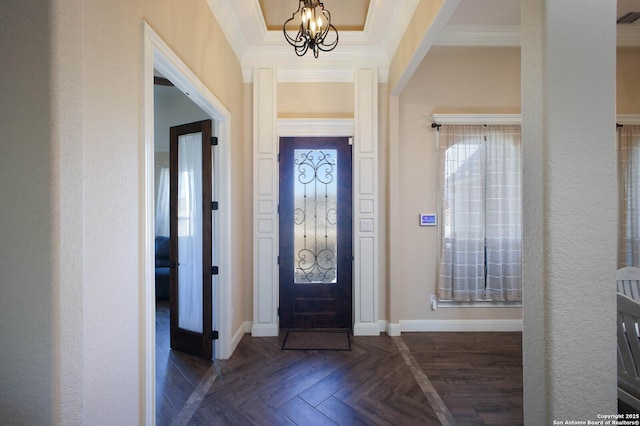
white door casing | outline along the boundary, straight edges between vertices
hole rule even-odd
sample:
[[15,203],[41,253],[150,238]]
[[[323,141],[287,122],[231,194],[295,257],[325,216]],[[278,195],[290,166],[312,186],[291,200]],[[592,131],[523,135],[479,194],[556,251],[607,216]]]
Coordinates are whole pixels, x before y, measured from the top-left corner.
[[378,192],[378,73],[376,68],[363,68],[354,70],[354,119],[277,119],[277,95],[278,73],[275,68],[255,68],[253,74],[253,125],[254,261],[253,322],[251,331],[253,336],[277,336],[279,331],[277,312],[279,296],[278,291],[278,190],[278,141],[281,136],[352,136],[353,144],[353,232],[354,236],[353,301],[353,330],[355,335],[380,335],[378,300],[379,275],[377,266],[379,250]]

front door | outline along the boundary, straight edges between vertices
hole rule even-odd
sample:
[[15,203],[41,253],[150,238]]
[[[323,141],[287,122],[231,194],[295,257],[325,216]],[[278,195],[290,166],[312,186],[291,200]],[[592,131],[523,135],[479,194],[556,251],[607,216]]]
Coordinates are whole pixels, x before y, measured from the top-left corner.
[[280,244],[279,252],[280,328],[333,328],[348,329],[352,327],[352,154],[349,137],[316,138],[280,138],[280,193],[279,210]]
[[211,120],[207,120],[170,128],[170,260],[171,264],[170,279],[170,348],[207,359],[212,359],[212,197]]

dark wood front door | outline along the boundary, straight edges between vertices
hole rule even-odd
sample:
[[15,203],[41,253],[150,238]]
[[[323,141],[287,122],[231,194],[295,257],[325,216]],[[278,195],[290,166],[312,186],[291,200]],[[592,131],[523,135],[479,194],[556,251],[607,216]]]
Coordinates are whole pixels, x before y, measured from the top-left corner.
[[207,359],[212,359],[212,213],[211,209],[212,187],[212,170],[211,147],[212,120],[207,120],[170,128],[170,258],[171,262],[170,281],[170,348]]
[[280,248],[279,252],[280,328],[352,328],[352,152],[348,137],[327,138],[280,138],[280,197],[279,206]]

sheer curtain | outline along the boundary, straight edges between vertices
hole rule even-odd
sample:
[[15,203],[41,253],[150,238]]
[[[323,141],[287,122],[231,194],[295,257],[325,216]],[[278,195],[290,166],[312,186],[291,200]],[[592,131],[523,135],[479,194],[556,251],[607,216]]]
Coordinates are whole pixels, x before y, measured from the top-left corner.
[[521,264],[522,252],[521,161],[520,126],[511,126],[487,126],[486,130],[487,142],[486,146],[487,162],[485,193],[486,202],[485,211],[486,266],[486,280],[487,298],[497,301],[522,301]]
[[202,137],[200,133],[179,136],[178,143],[178,265],[178,303],[179,313],[178,324],[180,328],[196,332],[202,332],[203,264],[203,250],[202,231],[203,227],[202,172]]
[[521,301],[521,197],[520,126],[444,125],[440,129],[440,180],[442,207],[440,260],[439,265],[438,298],[459,301],[493,300],[498,301]]
[[640,200],[639,195],[640,187],[639,183],[640,177],[640,125],[625,125],[618,129],[620,141],[619,159],[620,197],[619,211],[620,215],[619,228],[618,267],[633,266],[640,267]]
[[156,202],[155,229],[155,236],[170,236],[170,224],[169,220],[170,208],[170,178],[169,167],[165,166],[161,166],[160,169],[158,195]]

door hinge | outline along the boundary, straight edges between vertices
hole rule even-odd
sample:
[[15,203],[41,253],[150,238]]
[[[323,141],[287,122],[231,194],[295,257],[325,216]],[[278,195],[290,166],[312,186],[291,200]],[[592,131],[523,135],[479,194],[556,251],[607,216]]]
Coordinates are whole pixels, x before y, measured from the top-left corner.
[[211,204],[211,210],[214,210],[215,211],[219,209],[219,203],[216,201],[212,201]]
[[218,340],[219,338],[219,332],[215,330],[214,329],[211,333],[211,336],[212,340]]
[[279,164],[280,160],[280,153],[278,153],[277,156],[277,161]]
[[218,144],[218,137],[216,136],[212,136],[211,139],[211,145],[213,146],[217,146]]
[[278,254],[277,259],[277,264],[280,265],[280,257]]
[[217,266],[213,266],[212,265],[211,270],[212,275],[218,275],[219,273],[219,267]]
[[281,313],[280,307],[277,307],[277,316],[279,317]]

